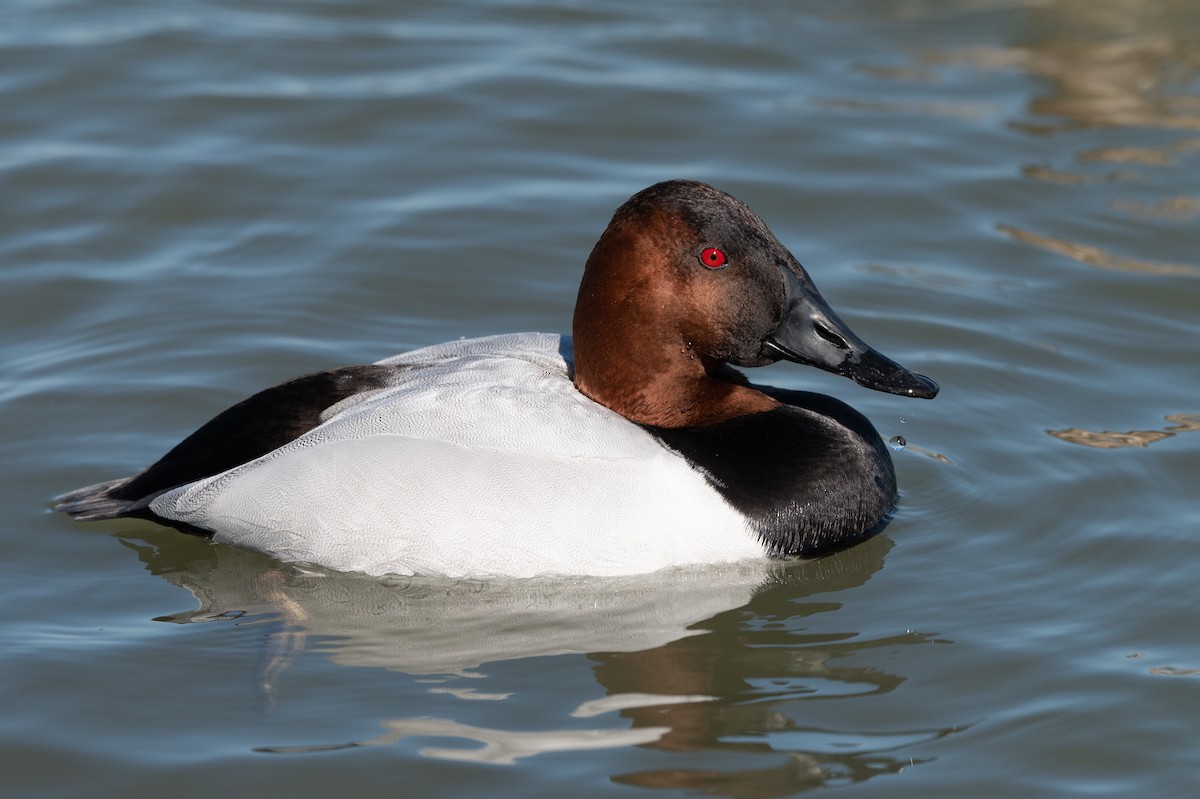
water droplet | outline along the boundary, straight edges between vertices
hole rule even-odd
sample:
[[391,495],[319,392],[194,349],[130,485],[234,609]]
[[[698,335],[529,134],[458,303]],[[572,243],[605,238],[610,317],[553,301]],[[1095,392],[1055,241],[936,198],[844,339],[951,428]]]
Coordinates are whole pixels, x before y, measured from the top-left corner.
[[899,435],[894,435],[889,441],[889,445],[893,451],[900,451],[904,449],[906,445],[905,439]]

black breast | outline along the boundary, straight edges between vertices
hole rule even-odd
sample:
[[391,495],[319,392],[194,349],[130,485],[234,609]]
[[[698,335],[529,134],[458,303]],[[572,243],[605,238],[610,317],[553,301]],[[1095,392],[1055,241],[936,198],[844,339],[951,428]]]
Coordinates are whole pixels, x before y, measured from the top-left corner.
[[704,473],[708,482],[748,519],[772,555],[782,557],[813,557],[846,548],[883,530],[895,505],[896,487],[892,460],[878,433],[863,415],[833,398],[817,394],[769,389],[768,393],[785,404],[769,412],[747,415],[705,427],[646,429]]

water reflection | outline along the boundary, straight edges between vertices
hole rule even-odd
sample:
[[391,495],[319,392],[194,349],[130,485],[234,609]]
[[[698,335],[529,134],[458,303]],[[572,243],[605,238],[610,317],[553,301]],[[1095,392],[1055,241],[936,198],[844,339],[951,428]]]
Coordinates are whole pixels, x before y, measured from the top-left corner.
[[481,746],[468,749],[444,746],[424,746],[417,751],[421,756],[464,762],[485,763],[495,765],[512,765],[527,757],[553,752],[592,751],[638,745],[653,742],[665,732],[667,728],[619,729],[569,729],[538,731],[512,731],[465,724],[449,719],[415,717],[381,721],[386,732],[372,739],[325,745],[262,747],[255,751],[278,754],[308,754],[355,748],[395,744],[407,738],[450,738],[475,742]]
[[740,752],[774,756],[771,767],[716,769],[704,758],[690,768],[676,765],[614,776],[615,781],[639,786],[698,789],[708,794],[742,797],[781,796],[833,783],[860,782],[880,774],[895,773],[922,760],[910,756],[916,746],[952,733],[955,729],[855,729],[818,727],[805,719],[810,702],[859,698],[890,693],[904,682],[905,677],[863,662],[876,661],[863,653],[938,642],[933,635],[913,633],[866,640],[852,631],[836,633],[812,631],[815,616],[838,611],[838,602],[801,600],[810,595],[803,586],[783,584],[761,591],[744,608],[717,616],[701,625],[710,634],[684,638],[649,651],[595,654],[597,680],[609,691],[629,691],[650,679],[683,691],[720,697],[712,703],[630,708],[620,712],[638,729],[664,724],[668,731],[648,746],[680,753]]
[[[845,101],[843,105],[936,117],[952,114],[990,120],[1007,114],[1005,107],[970,98],[947,102],[944,87],[972,71],[1022,75],[1037,80],[1035,93],[1021,99],[1021,111],[1007,119],[1010,128],[1044,138],[1086,130],[1106,130],[1108,145],[1096,147],[1096,139],[1074,154],[1075,165],[1027,163],[1021,172],[1031,179],[1064,185],[1088,185],[1146,181],[1130,167],[1158,170],[1189,163],[1200,143],[1193,133],[1200,129],[1200,102],[1196,90],[1200,67],[1197,33],[1200,28],[1200,6],[1192,0],[1058,0],[1047,3],[1019,3],[1010,16],[998,15],[1008,26],[998,40],[972,43],[968,32],[914,47],[905,64],[860,64],[859,71],[879,81],[909,83],[897,101],[874,99]],[[1001,223],[995,227],[1017,241],[1064,255],[1101,269],[1161,276],[1200,276],[1200,267],[1193,263],[1164,263],[1136,257],[1125,257],[1090,242]],[[1148,202],[1118,198],[1109,204],[1117,213],[1167,222],[1185,222],[1197,215],[1197,197],[1175,196]],[[937,3],[875,3],[866,4],[873,15],[892,17],[904,25],[920,20],[934,30],[944,23],[945,9]],[[1174,141],[1155,142],[1147,130],[1178,136]],[[1096,173],[1094,165],[1121,165],[1114,172]],[[928,91],[911,100],[914,85],[928,85]]]
[[1114,209],[1133,217],[1141,219],[1164,219],[1174,221],[1187,221],[1200,216],[1200,198],[1185,196],[1166,197],[1154,203],[1146,203],[1120,198],[1113,201],[1112,205]]
[[1200,277],[1200,267],[1188,264],[1178,264],[1162,263],[1121,256],[1099,247],[1036,233],[1007,225],[998,225],[997,230],[1010,236],[1014,239],[1069,257],[1083,264],[1111,271],[1138,273],[1150,275]]
[[1108,449],[1131,447],[1146,447],[1152,443],[1170,438],[1179,433],[1200,430],[1200,414],[1181,413],[1166,416],[1164,420],[1173,423],[1160,430],[1134,430],[1122,432],[1112,431],[1093,431],[1080,428],[1071,428],[1059,430],[1046,430],[1048,434],[1058,439],[1071,443],[1095,448]]
[[1185,89],[1188,74],[1200,67],[1195,48],[1195,26],[1185,24],[1189,16],[1195,18],[1195,4],[1188,0],[1161,0],[1152,4],[1134,0],[1108,0],[1102,3],[1079,0],[1049,4],[1030,18],[1035,27],[1027,48],[1027,69],[1049,81],[1052,91],[1031,101],[1032,112],[1061,117],[1076,125],[1200,129],[1200,119],[1193,95]]
[[[340,665],[436,675],[426,690],[470,701],[506,702],[511,695],[476,682],[488,664],[549,654],[586,654],[603,695],[577,704],[559,729],[517,730],[471,724],[457,718],[406,717],[381,719],[384,733],[370,739],[260,748],[265,752],[294,754],[393,744],[412,737],[451,739],[449,745],[425,745],[417,751],[425,757],[509,765],[537,754],[640,746],[661,752],[666,766],[612,776],[615,781],[649,787],[702,787],[706,792],[734,796],[777,796],[830,782],[859,781],[909,766],[914,746],[950,734],[953,729],[825,729],[804,720],[810,702],[888,694],[906,679],[877,665],[899,647],[936,643],[932,634],[908,633],[869,639],[852,630],[829,630],[828,615],[841,609],[835,592],[864,584],[880,568],[891,543],[883,537],[821,561],[789,564],[754,563],[626,578],[469,582],[405,578],[391,582],[284,566],[262,555],[158,531],[124,541],[155,574],[193,594],[197,608],[159,618],[174,623],[221,622],[271,625],[259,678],[269,696],[294,660],[307,650]],[[705,753],[771,756],[766,768],[715,769]]]
[[1136,173],[1124,170],[1111,172],[1107,174],[1096,175],[1057,169],[1031,164],[1022,168],[1022,174],[1034,179],[1052,183],[1058,183],[1070,185],[1078,185],[1092,183],[1111,183],[1123,180],[1131,180],[1137,177]]
[[242,623],[271,624],[275,629],[271,673],[278,674],[290,658],[312,646],[340,665],[389,669],[416,675],[470,675],[483,664],[533,657],[606,651],[638,651],[658,647],[682,637],[701,634],[691,625],[747,603],[763,585],[777,579],[800,580],[829,570],[822,563],[785,565],[763,561],[618,578],[551,578],[487,581],[413,577],[378,579],[280,563],[257,553],[170,533],[125,540],[153,573],[190,592],[199,605],[195,609],[159,617],[159,621],[185,623],[236,620]]
[[[1200,29],[1200,15],[1193,0],[1161,0],[1149,3],[1138,0],[1061,0],[1057,2],[1030,4],[1022,21],[1022,32],[1006,45],[985,45],[923,50],[917,68],[926,74],[941,65],[992,70],[1019,69],[1045,81],[1046,91],[1029,101],[1028,110],[1038,117],[1059,119],[1058,123],[1030,122],[1018,126],[1032,132],[1054,132],[1089,127],[1116,127],[1200,130],[1200,105],[1191,86],[1200,67],[1195,31]],[[929,6],[929,14],[938,14],[937,4]]]

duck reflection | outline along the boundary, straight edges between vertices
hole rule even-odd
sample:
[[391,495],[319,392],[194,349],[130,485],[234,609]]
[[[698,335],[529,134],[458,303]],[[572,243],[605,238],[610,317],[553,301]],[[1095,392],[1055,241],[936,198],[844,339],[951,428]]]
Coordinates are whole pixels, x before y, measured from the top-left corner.
[[832,783],[859,782],[880,774],[895,773],[922,760],[896,755],[920,743],[953,733],[952,729],[911,729],[880,731],[829,729],[804,723],[806,702],[889,693],[905,681],[902,676],[862,663],[865,652],[933,642],[931,636],[913,633],[866,640],[855,633],[806,632],[815,616],[839,610],[840,603],[812,599],[813,595],[864,582],[881,563],[888,544],[873,552],[855,551],[860,557],[820,561],[765,584],[745,606],[717,615],[698,626],[709,634],[679,639],[654,649],[632,652],[592,654],[597,679],[608,691],[620,694],[644,685],[648,676],[680,693],[718,697],[717,701],[628,708],[620,712],[637,728],[662,725],[668,730],[652,747],[687,753],[738,752],[782,755],[776,765],[763,769],[714,769],[701,757],[693,768],[672,767],[613,776],[616,781],[640,786],[700,789],[706,794],[745,797],[782,796]]
[[[883,536],[829,558],[803,563],[756,562],[623,578],[473,582],[410,578],[386,581],[287,566],[260,555],[156,530],[136,539],[123,538],[153,573],[193,594],[197,608],[158,619],[176,623],[231,621],[271,626],[258,676],[268,699],[294,659],[308,649],[344,666],[386,669],[431,677],[426,690],[467,700],[506,701],[511,694],[461,684],[488,664],[558,654],[585,654],[604,696],[579,703],[562,729],[528,731],[476,726],[454,719],[412,717],[381,720],[383,734],[366,740],[261,748],[268,753],[307,753],[389,744],[412,737],[475,741],[476,747],[426,746],[418,751],[426,757],[507,765],[546,752],[583,751],[639,746],[659,751],[669,766],[613,775],[614,781],[648,787],[690,787],[729,796],[778,796],[831,782],[858,781],[909,766],[914,745],[948,734],[951,730],[835,730],[804,724],[806,701],[887,694],[905,679],[879,667],[870,652],[930,642],[930,636],[912,633],[867,640],[853,631],[830,633],[817,617],[840,610],[837,591],[864,584],[881,566],[891,543]],[[746,754],[763,753],[781,758],[768,768],[724,770],[712,766],[713,753],[741,754],[732,761],[744,766]],[[581,728],[579,719],[606,717],[606,723]],[[628,721],[614,729],[611,713]]]

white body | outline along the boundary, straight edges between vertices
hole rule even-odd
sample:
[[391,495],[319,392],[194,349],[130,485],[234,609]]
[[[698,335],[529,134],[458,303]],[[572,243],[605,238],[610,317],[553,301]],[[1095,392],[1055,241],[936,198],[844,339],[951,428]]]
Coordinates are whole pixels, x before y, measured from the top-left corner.
[[248,546],[282,559],[371,574],[522,577],[540,574],[630,575],[679,565],[729,562],[765,555],[765,549],[746,522],[689,463],[632,422],[581,395],[572,384],[563,350],[570,340],[551,334],[513,334],[453,342],[410,352],[379,362],[396,368],[386,387],[351,397],[324,412],[321,425],[283,447],[240,467],[166,492],[149,504],[155,514],[215,532],[214,540]]

